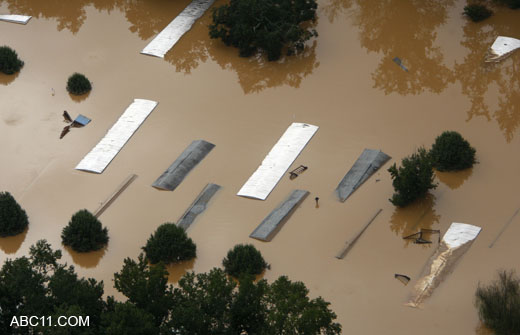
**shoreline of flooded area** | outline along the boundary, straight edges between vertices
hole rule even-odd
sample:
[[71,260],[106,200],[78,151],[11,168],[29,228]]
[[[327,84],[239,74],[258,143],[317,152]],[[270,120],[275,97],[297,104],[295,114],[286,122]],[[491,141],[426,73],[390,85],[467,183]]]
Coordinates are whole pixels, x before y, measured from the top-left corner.
[[[113,274],[121,269],[124,257],[136,258],[145,242],[161,223],[177,221],[208,182],[223,186],[186,232],[198,246],[196,260],[169,267],[171,282],[175,283],[185,271],[205,272],[220,265],[228,250],[238,243],[255,244],[271,267],[263,276],[270,282],[282,275],[304,282],[313,297],[320,296],[331,303],[345,334],[415,334],[419,328],[423,333],[483,334],[473,299],[478,283],[489,283],[499,269],[520,268],[516,256],[520,249],[513,239],[520,231],[520,222],[513,222],[493,248],[487,247],[520,205],[515,193],[518,189],[520,104],[519,52],[494,65],[482,64],[488,47],[498,35],[520,37],[519,11],[497,9],[495,15],[482,23],[473,23],[461,16],[465,1],[445,0],[423,7],[419,1],[319,0],[316,40],[310,41],[304,54],[273,63],[238,57],[238,51],[208,37],[209,11],[202,16],[163,59],[141,55],[141,51],[190,1],[79,0],[74,3],[0,0],[0,12],[33,15],[27,26],[1,22],[2,43],[15,49],[26,64],[15,77],[0,76],[0,97],[4,105],[0,112],[0,154],[5,162],[0,167],[0,191],[10,191],[29,215],[29,228],[22,235],[0,240],[0,260],[27,255],[30,245],[43,238],[64,251],[62,261],[75,265],[79,275],[104,281],[106,294],[122,298],[113,287]],[[429,147],[444,130],[457,130],[476,148],[478,163],[470,170],[454,174],[436,173],[438,186],[429,196],[405,209],[396,209],[388,200],[393,192],[388,168],[421,146]],[[456,267],[419,310],[403,306],[436,245],[416,245],[401,238],[422,228],[446,230],[453,221],[479,226],[483,230]],[[302,164],[310,168],[292,181],[286,173],[264,202],[235,195],[293,121],[320,126],[289,170]],[[73,170],[136,97],[159,102],[157,106],[101,175]],[[138,176],[99,218],[111,236],[107,249],[84,256],[62,248],[60,233],[75,211],[85,208],[93,212],[130,173]],[[160,191],[150,186],[193,140],[201,139],[217,145],[173,192]],[[333,191],[365,148],[378,149],[393,157],[342,204]],[[250,232],[296,188],[311,192],[270,243],[249,238]],[[75,102],[64,88],[72,72],[83,72],[94,84],[88,98]],[[86,127],[74,129],[60,141],[63,110],[93,119]],[[333,257],[379,208],[383,210],[342,261]],[[393,277],[395,273],[407,274],[412,280],[406,287]],[[392,61],[398,56],[408,73]],[[319,209],[312,199],[320,197]]]

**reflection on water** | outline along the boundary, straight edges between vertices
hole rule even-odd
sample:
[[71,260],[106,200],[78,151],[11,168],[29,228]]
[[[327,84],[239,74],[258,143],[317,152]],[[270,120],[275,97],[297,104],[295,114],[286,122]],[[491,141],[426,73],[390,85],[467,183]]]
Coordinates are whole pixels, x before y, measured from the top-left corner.
[[101,249],[96,251],[81,253],[76,252],[69,247],[63,245],[63,249],[64,249],[71,255],[73,262],[81,267],[86,268],[92,268],[96,267],[99,263],[101,259],[105,254],[107,250],[107,246]]
[[352,0],[329,0],[319,5],[318,10],[322,11],[327,17],[330,22],[333,23],[335,19],[339,17],[341,14],[346,15],[349,11],[352,6]]
[[69,96],[74,102],[78,103],[84,100],[90,95],[90,91],[86,93],[81,95],[76,95],[69,93]]
[[1,72],[0,73],[0,84],[5,85],[7,85],[6,86],[10,84],[18,77],[20,72],[16,72],[15,74],[8,75]]
[[28,231],[28,227],[23,232],[17,235],[8,237],[0,237],[0,249],[7,254],[12,254],[16,253],[24,241],[26,237]]
[[7,3],[10,14],[11,13],[26,15],[30,15],[36,18],[56,19],[58,23],[57,29],[60,31],[66,29],[73,33],[77,33],[83,24],[86,18],[85,6],[93,1],[87,0],[76,0],[72,1],[52,0],[39,1],[21,0],[0,0],[0,4]]
[[169,274],[168,277],[168,282],[171,283],[177,283],[183,275],[187,273],[188,271],[193,269],[195,262],[196,258],[190,260],[181,262],[174,264],[170,264],[166,266],[166,268]]
[[435,170],[436,177],[443,183],[453,190],[459,188],[472,174],[474,168],[471,168],[460,171],[454,172],[442,172]]
[[[406,207],[402,208],[396,207],[390,221],[390,229],[397,235],[404,237],[418,232],[422,229],[433,229],[433,225],[439,222],[441,216],[436,213],[434,208],[435,204],[435,197],[431,194],[427,194],[427,196],[417,201]],[[403,240],[407,247],[413,240],[406,239],[408,240]],[[434,242],[435,238],[433,237],[432,241]]]
[[[357,8],[355,16],[355,24],[359,26],[361,45],[369,51],[384,54],[377,68],[372,75],[374,82],[374,87],[383,90],[385,94],[396,93],[404,95],[421,93],[426,90],[436,93],[441,93],[454,78],[451,71],[443,63],[443,55],[440,48],[434,46],[436,35],[435,30],[446,21],[449,7],[453,5],[454,0],[431,1],[427,2],[419,0],[388,0],[384,1],[376,0],[356,0]],[[396,57],[400,57],[410,72],[404,71],[392,61]]]
[[222,69],[235,71],[244,93],[257,93],[265,89],[286,85],[297,89],[305,77],[311,74],[319,65],[316,56],[316,50],[317,42],[307,46],[301,54],[285,57],[277,62],[268,62],[263,56],[246,58],[239,57],[236,49],[225,46],[222,42],[213,40],[208,37],[202,39],[192,39],[188,41],[184,40],[178,44],[165,56],[166,60],[176,67],[177,72],[190,73],[194,69],[209,58],[219,64]]
[[[455,65],[455,76],[460,80],[463,93],[471,100],[471,106],[468,112],[468,121],[477,116],[483,116],[488,120],[495,118],[507,142],[511,141],[520,123],[520,57],[514,54],[505,60],[495,64],[484,64],[483,59],[487,50],[498,35],[509,36],[516,36],[520,30],[520,20],[514,18],[512,11],[501,12],[503,19],[495,20],[488,24],[478,25],[469,23],[464,26],[464,38],[460,43],[469,51],[463,62]],[[498,101],[490,102],[486,95],[498,88]],[[493,112],[489,106],[497,104],[497,109]]]

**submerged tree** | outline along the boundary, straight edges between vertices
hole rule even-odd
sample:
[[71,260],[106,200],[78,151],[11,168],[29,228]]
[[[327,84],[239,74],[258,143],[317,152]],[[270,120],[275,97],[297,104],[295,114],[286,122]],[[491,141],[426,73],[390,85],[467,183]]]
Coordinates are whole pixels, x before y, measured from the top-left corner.
[[482,4],[470,4],[464,7],[464,14],[470,18],[473,22],[479,22],[484,20],[492,15],[493,13],[492,11],[488,9],[486,5]]
[[5,74],[13,74],[19,71],[23,66],[24,62],[19,59],[17,54],[14,50],[7,46],[0,46],[0,72],[3,72]]
[[92,88],[90,81],[83,74],[77,73],[75,73],[69,77],[67,83],[67,91],[72,94],[77,95],[81,95],[89,92]]
[[476,161],[475,156],[476,151],[458,132],[452,131],[446,131],[437,137],[430,152],[432,159],[433,167],[440,171],[457,171],[466,169],[472,167]]
[[476,293],[476,305],[479,311],[479,316],[482,322],[489,328],[499,335],[520,334],[520,279],[512,272],[502,271],[498,273],[499,279],[486,286],[478,286]]
[[263,272],[268,265],[265,261],[260,252],[251,244],[243,245],[245,244],[240,244],[228,251],[227,255],[222,262],[226,273],[237,278],[243,275],[257,275]]
[[3,237],[16,235],[24,231],[29,224],[28,217],[26,213],[16,201],[12,195],[8,192],[0,192],[0,237]]
[[98,250],[105,246],[109,240],[107,227],[102,227],[101,222],[92,214],[88,210],[84,209],[74,214],[66,227],[62,231],[61,238],[62,236],[62,243],[66,246],[70,246],[75,252],[86,252]]
[[431,156],[424,148],[420,148],[414,153],[408,157],[403,158],[401,165],[398,169],[395,163],[388,169],[391,175],[395,192],[390,200],[395,206],[403,207],[411,203],[420,197],[424,196],[430,189],[434,189],[437,185],[433,181],[434,175]]
[[303,51],[306,41],[317,34],[316,30],[305,27],[303,23],[310,21],[315,21],[317,5],[316,0],[231,0],[229,4],[224,5],[213,10],[213,22],[210,26],[210,38],[220,38],[226,45],[239,48],[239,54],[243,57],[249,57],[260,51],[265,52],[269,61],[278,60],[282,55],[284,47],[288,55]]
[[153,264],[161,262],[168,264],[191,259],[196,257],[196,247],[191,238],[188,237],[184,229],[172,223],[164,223],[151,235],[146,244],[142,249],[145,251],[147,259]]

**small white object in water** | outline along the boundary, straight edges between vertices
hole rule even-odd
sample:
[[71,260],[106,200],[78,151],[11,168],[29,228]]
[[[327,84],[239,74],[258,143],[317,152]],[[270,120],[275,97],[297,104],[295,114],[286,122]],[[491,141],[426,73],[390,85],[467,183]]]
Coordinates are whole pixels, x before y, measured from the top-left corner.
[[516,50],[520,49],[520,40],[513,38],[509,37],[499,36],[494,42],[488,51],[488,55],[486,55],[485,62],[496,62],[501,60],[505,58],[509,55]]
[[31,18],[33,16],[17,15],[0,15],[0,20],[8,22],[18,23],[21,24],[27,24],[27,23]]

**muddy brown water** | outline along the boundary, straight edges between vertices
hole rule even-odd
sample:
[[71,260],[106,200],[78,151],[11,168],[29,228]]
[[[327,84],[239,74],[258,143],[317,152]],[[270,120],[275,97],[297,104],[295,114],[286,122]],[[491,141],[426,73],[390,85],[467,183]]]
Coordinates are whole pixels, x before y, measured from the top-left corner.
[[[60,233],[74,212],[83,208],[93,211],[132,172],[139,176],[99,218],[111,233],[108,248],[84,256],[64,249],[63,261],[76,265],[79,274],[105,281],[105,293],[120,296],[113,287],[113,273],[119,270],[125,257],[136,257],[149,235],[163,222],[175,222],[209,181],[224,186],[187,232],[197,244],[198,257],[193,261],[169,267],[172,284],[187,270],[202,272],[220,265],[228,249],[238,243],[251,243],[258,247],[272,267],[264,276],[271,281],[282,275],[305,282],[312,296],[321,296],[330,301],[346,334],[484,334],[474,304],[474,293],[478,283],[490,281],[498,268],[520,268],[518,259],[520,222],[517,218],[491,250],[488,246],[520,204],[519,194],[520,52],[491,67],[482,63],[486,50],[497,35],[520,37],[520,12],[497,8],[494,17],[475,25],[461,16],[465,1],[446,0],[433,2],[409,1],[321,0],[316,28],[320,36],[308,44],[305,54],[276,63],[237,57],[237,51],[207,37],[210,15],[204,15],[163,60],[138,54],[142,48],[189,3],[185,1],[78,0],[74,1],[0,0],[0,12],[33,15],[27,26],[0,22],[0,43],[14,47],[26,64],[17,76],[0,75],[0,158],[0,189],[12,192],[31,217],[28,231],[17,237],[0,239],[0,260],[25,255],[36,240],[45,238],[56,248],[61,248]],[[473,169],[456,174],[438,173],[438,187],[425,199],[407,209],[395,209],[388,201],[393,189],[386,168],[420,146],[430,146],[435,137],[447,129],[460,131],[477,150],[479,163]],[[449,277],[436,290],[420,310],[402,306],[436,245],[418,246],[401,238],[421,228],[446,230],[451,222],[465,222],[483,227],[482,232]],[[309,169],[294,181],[285,175],[265,202],[241,198],[235,195],[291,122],[307,122],[321,127],[293,165],[309,165]],[[159,101],[155,110],[101,175],[79,172],[73,168],[100,139],[135,97]],[[195,138],[215,143],[216,147],[174,192],[161,192],[149,186]],[[332,192],[364,148],[379,148],[394,158],[342,204]],[[312,192],[272,241],[265,243],[247,238],[263,218],[296,187]],[[83,73],[93,82],[93,90],[86,99],[73,100],[65,90],[66,78],[75,71]],[[343,261],[333,258],[345,241],[358,231],[379,207],[384,209]],[[59,141],[63,110],[93,118],[87,127],[73,130]],[[413,278],[408,287],[393,278],[396,272]],[[391,60],[398,56],[409,71],[405,72]],[[320,196],[320,206],[316,209],[313,197]]]

